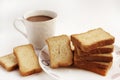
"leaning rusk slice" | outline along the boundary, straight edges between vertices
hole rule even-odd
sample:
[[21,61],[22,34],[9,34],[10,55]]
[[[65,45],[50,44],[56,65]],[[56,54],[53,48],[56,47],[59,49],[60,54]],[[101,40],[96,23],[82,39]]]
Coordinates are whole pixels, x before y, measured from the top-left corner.
[[18,46],[14,48],[14,53],[18,62],[19,68],[21,75],[26,76],[34,73],[38,73],[38,72],[42,71],[42,70],[39,64],[37,56],[32,45],[30,44],[26,45],[24,45]]

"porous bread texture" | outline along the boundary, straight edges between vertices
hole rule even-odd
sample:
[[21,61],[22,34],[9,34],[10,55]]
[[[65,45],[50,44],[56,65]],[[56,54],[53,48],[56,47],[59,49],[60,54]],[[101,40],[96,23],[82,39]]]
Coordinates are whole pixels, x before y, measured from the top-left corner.
[[47,39],[46,41],[49,49],[50,57],[50,67],[53,68],[63,67],[70,66],[73,62],[73,55],[70,45],[70,40],[68,36],[66,35],[61,35],[59,36],[55,36]]
[[98,48],[96,47],[106,46],[104,45],[109,45],[113,44],[115,39],[112,35],[105,31],[101,28],[96,28],[98,29],[94,29],[84,33],[79,34],[75,34],[71,35],[71,39],[73,43],[73,45],[78,45],[76,46],[80,47],[81,50],[85,52],[90,52],[88,51]]
[[42,70],[39,64],[37,56],[32,45],[30,44],[26,44],[28,45],[23,45],[15,47],[14,49],[14,53],[17,59],[19,67],[20,74],[24,76],[30,75],[34,73],[38,73],[38,72],[42,71]]
[[4,56],[0,57],[0,65],[8,71],[11,71],[16,69],[17,67],[18,69],[18,66],[16,58],[13,53],[9,53],[11,54],[8,54]]

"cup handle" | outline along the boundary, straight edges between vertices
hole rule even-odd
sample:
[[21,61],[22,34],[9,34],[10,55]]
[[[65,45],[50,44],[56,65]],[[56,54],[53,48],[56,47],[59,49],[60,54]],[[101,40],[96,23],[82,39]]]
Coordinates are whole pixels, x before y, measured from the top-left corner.
[[23,31],[18,28],[19,26],[18,27],[17,23],[20,22],[25,26],[23,19],[24,18],[19,18],[15,20],[13,24],[15,29],[19,32],[25,37],[27,38],[27,36]]

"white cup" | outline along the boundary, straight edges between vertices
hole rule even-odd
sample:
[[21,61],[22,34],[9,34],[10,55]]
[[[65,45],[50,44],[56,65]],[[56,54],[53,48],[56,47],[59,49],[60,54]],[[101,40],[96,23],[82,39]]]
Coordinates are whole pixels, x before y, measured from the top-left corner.
[[[54,36],[55,30],[55,25],[57,14],[55,12],[47,10],[35,10],[37,11],[32,11],[28,12],[21,18],[16,19],[14,23],[14,28],[26,37],[29,41],[35,48],[36,49],[41,49],[44,45],[45,47],[45,40],[50,37],[53,36]],[[34,21],[26,20],[30,17],[35,16],[41,16],[39,15],[43,16],[42,15],[51,17],[52,19],[44,21]],[[21,30],[20,29],[21,26],[16,23],[18,23],[21,22],[23,23],[25,27],[27,32],[26,33],[26,34]]]

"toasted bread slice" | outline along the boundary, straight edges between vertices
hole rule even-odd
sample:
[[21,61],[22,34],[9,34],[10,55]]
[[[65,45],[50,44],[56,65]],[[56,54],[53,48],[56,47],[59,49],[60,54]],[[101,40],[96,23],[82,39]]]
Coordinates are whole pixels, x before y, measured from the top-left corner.
[[79,47],[76,46],[75,49],[77,50],[77,54],[81,56],[87,56],[93,54],[108,54],[113,52],[114,46],[112,45],[106,45],[108,46],[99,47],[95,49],[88,52],[86,52],[82,51]]
[[106,45],[110,45],[114,43],[114,40],[115,38],[107,32],[105,31],[101,28],[96,28],[98,29],[94,29],[84,33],[79,34],[75,34],[71,35],[71,39],[73,43],[73,45],[78,45],[76,46],[80,47],[81,50],[85,52],[88,52],[97,48],[97,47],[101,47]]
[[113,59],[112,53],[104,54],[93,54],[86,56],[79,56],[75,51],[74,54],[74,61],[79,61],[80,60],[92,62],[92,61],[105,62],[111,62]]
[[72,50],[71,50],[69,37],[66,35],[62,35],[53,37],[47,39],[46,41],[48,45],[50,56],[50,67],[53,68],[57,68],[61,66],[62,67],[70,66],[73,62],[73,57]]
[[107,76],[106,75],[112,65],[112,62],[107,63],[103,62],[88,62],[78,61],[74,61],[74,65],[78,68],[86,70],[99,74],[103,76]]
[[37,56],[34,50],[32,45],[30,44],[26,45],[24,45],[15,47],[14,49],[14,53],[16,57],[18,62],[19,68],[21,75],[26,76],[34,73],[38,73],[38,72],[42,71],[42,70],[39,64]]
[[7,71],[11,71],[17,68],[18,66],[16,58],[12,52],[11,54],[10,54],[0,57],[0,65],[6,69]]

